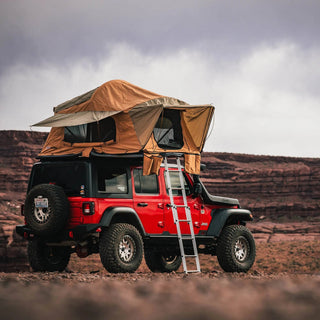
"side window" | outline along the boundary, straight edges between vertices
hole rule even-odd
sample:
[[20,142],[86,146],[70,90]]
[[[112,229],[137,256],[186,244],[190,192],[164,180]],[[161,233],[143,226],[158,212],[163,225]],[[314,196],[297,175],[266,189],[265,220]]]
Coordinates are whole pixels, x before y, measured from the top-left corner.
[[137,193],[148,194],[158,194],[159,192],[159,187],[158,182],[157,175],[153,174],[152,175],[144,176],[143,175],[142,169],[134,169],[133,171],[135,192]]
[[[180,180],[178,171],[169,171],[169,173],[171,185],[172,188],[181,188]],[[191,194],[191,188],[190,184],[187,180],[185,176],[184,174],[184,186],[186,193],[187,196]],[[180,190],[172,190],[173,196],[182,196],[182,191]],[[166,176],[167,175],[164,175],[166,184],[166,188],[167,194],[169,194],[167,181]]]
[[127,172],[125,168],[117,168],[103,167],[101,166],[98,170],[98,190],[100,193],[123,194],[124,194],[128,193],[127,174]]

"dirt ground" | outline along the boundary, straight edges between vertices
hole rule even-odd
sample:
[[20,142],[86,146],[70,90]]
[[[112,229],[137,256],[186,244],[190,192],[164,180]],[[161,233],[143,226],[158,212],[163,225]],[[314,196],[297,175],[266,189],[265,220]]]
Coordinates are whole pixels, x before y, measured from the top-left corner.
[[320,311],[320,241],[287,241],[276,243],[258,243],[256,263],[247,274],[228,274],[223,272],[218,265],[215,257],[200,256],[203,273],[185,275],[181,270],[171,274],[152,274],[143,263],[135,274],[109,274],[102,267],[98,256],[94,255],[82,260],[73,256],[66,272],[59,273],[34,273],[30,272],[0,273],[0,319],[93,319],[223,319],[234,319],[238,320],[265,319],[319,319]]

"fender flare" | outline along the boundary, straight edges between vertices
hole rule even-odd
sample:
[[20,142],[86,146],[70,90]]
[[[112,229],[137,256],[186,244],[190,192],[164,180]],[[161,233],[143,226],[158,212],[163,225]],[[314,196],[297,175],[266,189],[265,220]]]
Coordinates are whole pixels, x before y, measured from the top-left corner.
[[252,221],[253,219],[252,213],[249,210],[245,209],[216,209],[211,211],[212,219],[208,228],[207,235],[210,236],[219,237],[222,230],[226,224],[229,218],[235,218],[239,221]]
[[[132,223],[130,222],[134,221],[139,230],[142,234],[144,236],[146,236],[146,234],[142,223],[138,215],[134,209],[130,207],[108,207],[104,212],[100,221],[99,226],[102,227],[109,227],[113,219],[117,214],[120,219],[122,214],[124,218],[128,218],[132,220],[127,222]],[[122,222],[126,222],[125,220]]]

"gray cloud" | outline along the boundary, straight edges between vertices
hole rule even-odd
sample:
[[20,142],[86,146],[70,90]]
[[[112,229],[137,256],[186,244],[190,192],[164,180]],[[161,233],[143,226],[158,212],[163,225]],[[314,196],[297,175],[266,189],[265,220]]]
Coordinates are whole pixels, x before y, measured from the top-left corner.
[[107,80],[118,78],[123,78],[142,87],[161,94],[180,98],[192,104],[213,103],[216,107],[216,123],[212,135],[207,141],[205,151],[223,151],[249,153],[304,156],[319,156],[319,152],[314,146],[320,138],[320,132],[318,128],[320,92],[312,90],[312,81],[320,82],[320,68],[315,68],[319,60],[320,49],[305,51],[293,44],[280,42],[277,46],[261,46],[238,61],[230,61],[228,65],[217,64],[215,56],[209,56],[196,50],[184,49],[169,54],[156,57],[125,44],[120,44],[109,47],[109,55],[100,60],[99,65],[91,64],[89,60],[75,60],[72,66],[65,68],[48,65],[44,67],[24,66],[12,68],[0,82],[0,106],[11,106],[1,110],[0,127],[7,129],[18,128],[27,130],[29,125],[52,115],[52,107],[64,101],[98,86]]
[[317,44],[316,34],[319,29],[318,15],[320,7],[319,1],[282,0],[238,1],[205,1],[188,0],[172,1],[120,1],[66,1],[18,0],[16,1],[2,1],[0,5],[0,38],[1,44],[0,71],[17,61],[36,65],[42,62],[63,63],[71,63],[74,58],[87,57],[97,60],[106,55],[106,46],[116,43],[125,42],[149,53],[169,52],[186,47],[196,47],[209,53],[213,51],[227,57],[242,54],[257,44],[267,42],[275,43],[281,40],[293,41],[307,47]]
[[320,156],[314,146],[320,138],[317,120],[320,116],[318,84],[320,80],[320,45],[318,41],[320,1],[282,0],[234,1],[230,0],[130,1],[94,1],[72,0],[66,1],[16,0],[0,2],[0,42],[1,46],[0,65],[0,129],[27,129],[29,125],[52,115],[52,107],[64,101],[89,90],[111,79],[124,79],[158,93],[179,98],[190,103],[213,103],[216,107],[216,125],[206,145],[207,151],[220,151],[307,156]]

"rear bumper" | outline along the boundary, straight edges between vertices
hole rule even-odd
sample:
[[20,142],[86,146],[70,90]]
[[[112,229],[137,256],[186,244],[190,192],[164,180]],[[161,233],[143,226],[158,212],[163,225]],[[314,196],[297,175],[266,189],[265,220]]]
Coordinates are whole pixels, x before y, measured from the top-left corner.
[[77,240],[81,240],[82,239],[87,235],[93,233],[97,232],[95,231],[101,226],[98,224],[84,224],[68,230],[68,235],[70,238],[70,233],[74,234],[73,235],[73,239]]
[[27,239],[29,235],[33,234],[32,230],[25,225],[17,225],[16,228],[16,233],[21,236]]
[[[62,234],[58,234],[58,235],[54,237],[56,241],[56,238],[63,240],[82,240],[87,235],[96,232],[96,230],[101,226],[98,224],[83,224],[85,225],[80,225],[74,228],[65,230]],[[28,240],[29,240],[35,237],[36,235],[32,229],[25,225],[17,225],[16,228],[16,233],[21,236]]]

